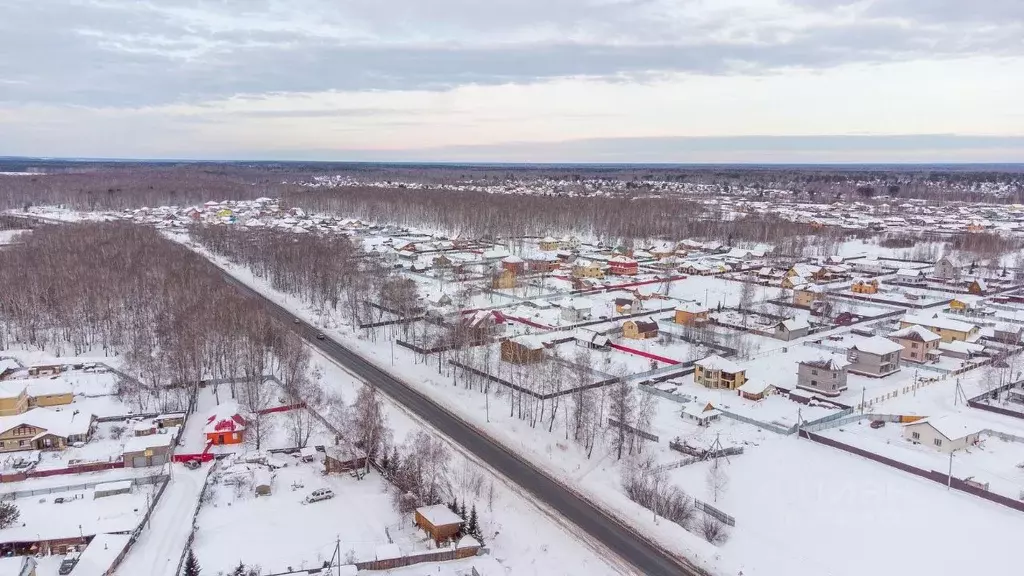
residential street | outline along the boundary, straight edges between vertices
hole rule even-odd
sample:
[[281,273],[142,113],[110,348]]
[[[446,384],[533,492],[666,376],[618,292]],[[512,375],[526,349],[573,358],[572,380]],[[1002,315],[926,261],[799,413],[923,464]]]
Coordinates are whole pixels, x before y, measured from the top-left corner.
[[533,465],[519,458],[489,438],[481,434],[455,416],[358,355],[331,339],[316,340],[319,329],[304,322],[295,324],[293,313],[238,281],[225,272],[226,280],[250,296],[262,300],[271,313],[281,318],[285,324],[294,328],[304,339],[411,411],[470,452],[497,472],[507,477],[635,567],[638,573],[650,576],[702,576],[706,573],[691,565],[684,559],[672,556],[653,544],[643,539],[599,509],[571,492]]

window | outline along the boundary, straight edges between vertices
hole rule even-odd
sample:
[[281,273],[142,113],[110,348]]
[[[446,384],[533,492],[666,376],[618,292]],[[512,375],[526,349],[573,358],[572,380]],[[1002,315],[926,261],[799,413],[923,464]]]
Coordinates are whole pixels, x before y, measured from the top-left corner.
[[915,349],[919,348],[919,344],[917,342],[913,342],[911,346],[914,350]]
[[25,447],[27,444],[28,443],[24,440],[19,440],[19,447]]
[[942,446],[942,440],[938,438],[937,437],[934,441],[935,446]]
[[912,434],[912,438],[915,440],[920,440],[920,433],[918,432],[913,432]]
[[838,377],[838,373],[833,371],[831,375],[833,379],[837,379]]
[[917,358],[918,356],[919,355],[915,352],[911,352],[910,355],[911,358]]
[[818,386],[818,384],[817,380],[811,380],[811,386]]
[[818,375],[818,371],[816,369],[812,369],[811,372],[812,375]]
[[837,386],[837,385],[833,383],[831,387],[832,390],[836,390]]

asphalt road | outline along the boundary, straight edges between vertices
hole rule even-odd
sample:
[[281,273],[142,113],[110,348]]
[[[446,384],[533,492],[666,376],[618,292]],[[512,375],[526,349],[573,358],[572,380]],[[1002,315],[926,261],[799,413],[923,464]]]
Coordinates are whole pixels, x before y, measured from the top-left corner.
[[639,537],[595,506],[575,495],[533,465],[519,458],[432,401],[340,344],[328,338],[321,340],[315,339],[320,330],[304,322],[296,324],[293,315],[281,306],[224,273],[228,281],[247,294],[264,302],[270,312],[281,319],[317,348],[408,409],[497,471],[517,484],[623,559],[634,566],[637,573],[650,576],[704,576],[704,572],[690,565],[683,559],[671,556],[660,548]]

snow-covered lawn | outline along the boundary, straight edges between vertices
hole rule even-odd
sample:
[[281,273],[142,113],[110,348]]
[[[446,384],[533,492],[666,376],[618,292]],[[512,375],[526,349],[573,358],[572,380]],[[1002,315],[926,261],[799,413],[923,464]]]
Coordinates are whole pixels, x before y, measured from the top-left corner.
[[[990,483],[990,491],[1015,499],[1019,498],[1024,488],[1024,468],[1018,468],[1017,464],[1024,464],[1024,442],[1012,442],[985,434],[978,445],[956,452],[954,458],[953,475],[961,479],[969,477],[978,482]],[[823,431],[822,435],[850,445],[924,469],[948,472],[949,455],[938,451],[927,445],[913,443],[903,438],[903,425],[890,423],[879,429],[872,429],[866,419],[856,423]]]
[[[910,475],[863,458],[794,437],[777,437],[730,459],[725,466],[730,482],[717,504],[736,517],[737,526],[721,554],[743,559],[743,575],[827,574],[831,576],[862,576],[866,574],[1015,574],[1018,535],[1024,531],[1024,514]],[[674,470],[670,476],[685,489],[711,502],[706,480],[709,463],[700,463]]]
[[[194,546],[200,565],[214,573],[218,570],[229,570],[240,561],[261,566],[265,573],[284,572],[290,567],[297,569],[319,567],[334,551],[336,540],[340,538],[343,554],[352,556],[359,561],[374,559],[374,549],[389,542],[389,535],[405,554],[427,549],[426,537],[412,528],[411,514],[407,519],[394,511],[384,481],[374,472],[360,481],[345,475],[322,475],[322,463],[309,463],[295,463],[276,471],[270,495],[256,497],[249,485],[240,490],[220,482],[211,485],[209,500],[201,509]],[[305,505],[303,500],[312,490],[332,488],[335,498]]]

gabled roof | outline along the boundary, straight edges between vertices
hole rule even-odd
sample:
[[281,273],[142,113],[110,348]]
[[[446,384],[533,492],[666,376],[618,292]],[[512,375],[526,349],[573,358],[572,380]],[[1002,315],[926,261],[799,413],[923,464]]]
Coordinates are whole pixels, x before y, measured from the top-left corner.
[[93,414],[82,412],[77,413],[69,410],[58,411],[47,408],[33,408],[21,414],[0,417],[0,434],[22,425],[26,425],[45,430],[44,434],[54,435],[64,438],[86,434],[91,426],[93,418]]
[[743,367],[729,360],[718,355],[713,354],[697,361],[696,365],[708,370],[718,370],[733,374],[745,371]]
[[776,327],[781,327],[790,332],[797,330],[809,329],[810,325],[805,318],[788,319],[780,322]]
[[627,322],[634,322],[637,328],[638,332],[642,333],[655,332],[659,330],[657,322],[647,319],[649,320],[627,320]]
[[805,360],[798,363],[815,368],[833,371],[842,370],[851,364],[844,358],[835,355],[831,355],[826,357],[825,356],[812,360]]
[[856,350],[875,355],[884,355],[901,351],[903,346],[886,338],[878,336],[873,337],[860,340],[851,347],[851,350]]
[[763,393],[767,390],[774,387],[772,385],[763,380],[757,379],[752,379],[747,381],[737,389],[741,392],[754,395]]
[[435,527],[453,525],[461,525],[463,521],[460,516],[451,511],[446,505],[435,505],[417,508],[416,512],[428,522]]
[[915,316],[909,315],[904,317],[901,321],[905,323],[916,324],[923,326],[963,332],[969,332],[975,329],[976,325],[965,322],[936,315],[930,318],[925,316]]
[[204,427],[204,433],[231,432],[235,432],[244,431],[246,426],[246,420],[240,413],[237,403],[233,402],[224,402],[214,408],[211,412]]
[[684,312],[695,314],[705,313],[709,310],[703,305],[693,301],[687,301],[679,304],[674,310]]
[[922,270],[916,270],[910,269],[902,268],[896,271],[897,276],[912,277],[923,277],[924,273]]
[[930,417],[907,424],[906,427],[911,427],[928,424],[947,439],[953,441],[959,440],[968,436],[979,433],[983,430],[982,426],[957,414],[948,414],[936,417]]
[[911,325],[907,327],[887,334],[890,338],[894,338],[927,343],[942,339],[941,337],[927,329],[917,325]]

